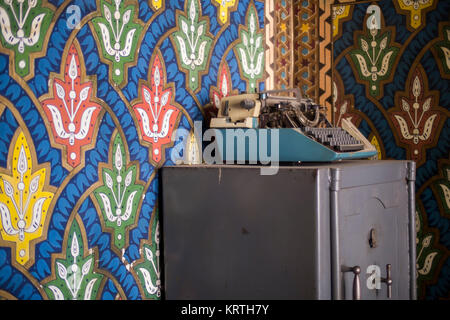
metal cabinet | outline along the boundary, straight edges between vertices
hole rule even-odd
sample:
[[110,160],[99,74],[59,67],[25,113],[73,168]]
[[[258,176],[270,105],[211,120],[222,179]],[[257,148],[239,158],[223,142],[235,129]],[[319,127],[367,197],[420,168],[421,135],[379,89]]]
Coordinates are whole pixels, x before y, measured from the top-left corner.
[[166,167],[160,171],[160,197],[164,268],[163,283],[165,299],[415,299],[415,291],[414,162],[382,160],[353,160],[329,164],[314,164],[280,167],[277,175],[263,176],[258,166],[210,166],[206,165]]

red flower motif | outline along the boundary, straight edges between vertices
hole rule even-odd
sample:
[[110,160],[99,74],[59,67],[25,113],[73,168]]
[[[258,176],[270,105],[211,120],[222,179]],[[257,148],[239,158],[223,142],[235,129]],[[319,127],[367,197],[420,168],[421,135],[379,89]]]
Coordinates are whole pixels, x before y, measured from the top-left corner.
[[218,80],[217,87],[217,89],[213,88],[211,88],[211,95],[213,99],[212,100],[214,106],[218,111],[219,107],[220,109],[221,99],[227,96],[231,93],[232,89],[232,86],[230,73],[229,68],[226,62],[222,64],[222,66]]
[[205,118],[208,124],[212,118],[217,117],[218,111],[220,107],[222,99],[227,96],[237,93],[232,90],[232,86],[231,77],[228,65],[225,60],[219,69],[220,71],[217,81],[217,86],[215,87],[211,86],[210,91],[210,98],[212,103],[205,108]]
[[73,168],[78,166],[81,162],[81,148],[92,143],[94,127],[102,107],[97,103],[90,100],[93,93],[91,81],[83,82],[80,65],[80,61],[78,52],[74,44],[72,44],[65,61],[64,81],[55,77],[53,80],[53,98],[46,99],[42,101],[42,105],[51,127],[53,136],[55,143],[63,146],[62,150],[66,150],[66,162]]
[[163,158],[163,148],[170,144],[173,131],[175,127],[180,111],[178,108],[172,105],[173,92],[171,87],[164,89],[165,85],[165,77],[164,70],[159,53],[156,53],[151,69],[151,89],[145,85],[141,85],[141,103],[134,104],[133,110],[138,120],[142,140],[148,142],[151,146],[152,153],[151,160],[158,166]]

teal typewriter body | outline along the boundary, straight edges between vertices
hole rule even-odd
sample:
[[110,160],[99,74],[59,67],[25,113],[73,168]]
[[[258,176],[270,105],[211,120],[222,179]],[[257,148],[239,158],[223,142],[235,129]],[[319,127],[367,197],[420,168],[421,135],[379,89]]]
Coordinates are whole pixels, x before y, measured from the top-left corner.
[[327,146],[309,137],[298,129],[290,128],[268,129],[235,129],[215,128],[215,136],[222,136],[222,143],[216,142],[216,150],[220,153],[220,157],[223,162],[232,162],[241,163],[245,162],[264,163],[269,156],[273,161],[274,153],[278,155],[279,162],[330,162],[349,159],[359,159],[370,158],[376,156],[377,152],[375,148],[366,148],[361,150],[355,151],[338,152],[331,149]]

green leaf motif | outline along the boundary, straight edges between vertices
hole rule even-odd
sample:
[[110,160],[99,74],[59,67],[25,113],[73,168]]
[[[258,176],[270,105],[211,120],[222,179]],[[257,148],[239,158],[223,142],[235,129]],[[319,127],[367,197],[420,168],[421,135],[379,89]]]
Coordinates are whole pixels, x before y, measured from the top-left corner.
[[110,75],[114,84],[121,85],[125,83],[126,63],[133,63],[136,51],[138,38],[142,30],[142,26],[133,22],[133,16],[138,10],[137,6],[131,5],[125,7],[122,0],[116,0],[111,4],[105,0],[101,0],[100,5],[102,16],[92,19],[94,29],[97,35],[97,41],[100,42],[101,51],[104,58],[110,62]]
[[443,68],[443,70],[447,75],[450,74],[450,26],[444,26],[443,28],[444,40],[439,42],[434,45],[434,47],[438,54],[438,57]]
[[434,239],[436,234],[429,232],[425,232],[422,227],[423,225],[423,214],[416,201],[415,225],[416,237],[416,267],[417,289],[418,299],[422,298],[425,281],[429,281],[433,279],[434,272],[442,256],[442,252],[434,246]]
[[450,165],[444,165],[442,169],[441,170],[444,178],[436,180],[432,183],[437,191],[439,198],[444,210],[443,211],[446,215],[450,216]]
[[144,244],[140,251],[144,261],[141,263],[134,266],[134,269],[138,276],[139,282],[147,299],[158,300],[161,298],[160,261],[159,236],[159,228],[158,211],[155,209],[155,215],[151,230],[151,244]]
[[78,222],[74,218],[69,231],[65,259],[55,259],[54,265],[55,279],[48,282],[43,285],[45,291],[50,299],[57,300],[95,300],[98,294],[99,289],[104,276],[94,271],[96,263],[95,255],[90,250],[88,255],[84,255],[85,247]]
[[240,42],[236,45],[234,49],[239,59],[238,58],[243,75],[249,82],[251,92],[255,92],[257,89],[257,80],[262,78],[264,71],[264,55],[263,34],[257,26],[259,25],[258,18],[254,7],[250,5],[247,15],[247,28],[240,28]]
[[46,32],[49,28],[53,15],[52,9],[41,6],[41,0],[16,1],[10,0],[0,2],[0,37],[2,46],[6,49],[13,51],[14,61],[14,69],[15,73],[24,78],[28,76],[31,69],[30,60],[36,52],[43,52],[44,48],[44,40]]
[[137,166],[126,163],[126,159],[125,147],[120,134],[116,133],[115,137],[112,144],[112,155],[110,162],[111,169],[104,167],[101,174],[102,184],[93,191],[100,208],[101,213],[101,217],[108,231],[112,230],[114,246],[120,250],[126,247],[128,232],[128,227],[134,224],[137,218],[137,209],[144,189],[143,185],[136,183],[137,177]]
[[371,96],[378,97],[381,92],[380,90],[381,82],[386,80],[390,77],[394,63],[399,52],[399,48],[390,45],[391,43],[391,32],[389,31],[379,34],[378,29],[373,29],[367,31],[366,35],[361,35],[357,37],[357,44],[359,47],[351,51],[350,52],[350,57],[357,71],[359,79],[362,81],[367,82],[369,90]]
[[209,54],[213,40],[209,34],[209,21],[205,18],[200,19],[201,14],[201,7],[198,0],[187,0],[185,7],[185,15],[177,14],[178,30],[171,34],[171,38],[179,53],[177,56],[179,63],[188,76],[187,82],[190,89],[195,92],[200,88],[199,72],[206,70]]

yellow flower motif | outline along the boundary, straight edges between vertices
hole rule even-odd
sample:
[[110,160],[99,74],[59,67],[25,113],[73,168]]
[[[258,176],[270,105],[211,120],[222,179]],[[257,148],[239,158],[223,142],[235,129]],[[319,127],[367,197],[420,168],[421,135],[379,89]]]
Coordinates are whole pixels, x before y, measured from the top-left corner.
[[159,10],[162,6],[163,0],[149,0],[151,6],[155,11]]
[[219,4],[219,19],[222,24],[225,24],[228,20],[228,9],[235,6],[235,4],[237,0],[215,0],[216,3]]
[[31,152],[24,134],[20,128],[15,142],[9,152],[9,166],[12,167],[11,176],[5,169],[0,169],[0,236],[1,234],[0,245],[11,246],[15,251],[15,259],[19,264],[28,267],[27,263],[30,259],[30,244],[35,245],[36,241],[32,241],[39,238],[43,235],[44,224],[50,204],[55,193],[43,191],[46,178],[46,168],[41,168],[37,170],[33,171],[33,164]]
[[382,157],[381,148],[377,138],[374,134],[373,136],[370,142],[371,142],[372,145],[375,146],[376,149],[378,154],[378,159],[380,159],[381,161]]
[[332,19],[333,37],[334,37],[338,34],[339,30],[339,26],[340,20],[349,16],[350,9],[350,5],[341,5],[339,6],[333,6],[332,9]]
[[433,4],[433,0],[398,0],[398,3],[401,9],[404,10],[410,11],[410,25],[415,29],[416,29],[421,26],[422,20],[421,15],[421,11],[426,8],[431,6]]

